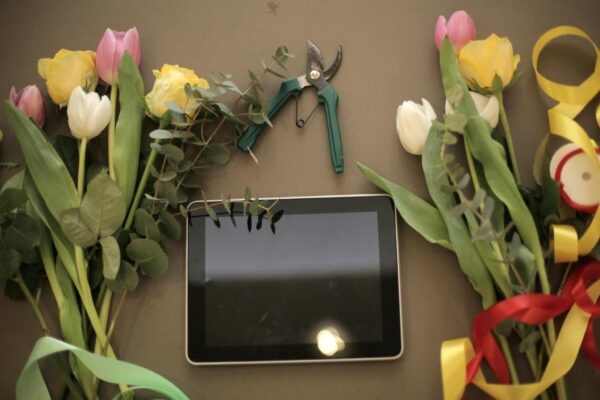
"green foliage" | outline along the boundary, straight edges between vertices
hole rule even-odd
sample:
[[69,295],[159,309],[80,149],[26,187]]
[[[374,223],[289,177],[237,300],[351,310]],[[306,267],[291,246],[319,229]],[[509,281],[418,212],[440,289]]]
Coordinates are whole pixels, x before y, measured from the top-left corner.
[[96,236],[105,237],[113,234],[120,226],[125,218],[126,208],[124,195],[120,188],[108,175],[101,173],[96,176],[90,183],[84,196],[79,210],[81,219],[85,224]]
[[115,279],[119,270],[121,259],[120,249],[118,244],[116,240],[113,236],[108,236],[101,238],[99,242],[102,250],[103,272],[104,277],[108,279]]

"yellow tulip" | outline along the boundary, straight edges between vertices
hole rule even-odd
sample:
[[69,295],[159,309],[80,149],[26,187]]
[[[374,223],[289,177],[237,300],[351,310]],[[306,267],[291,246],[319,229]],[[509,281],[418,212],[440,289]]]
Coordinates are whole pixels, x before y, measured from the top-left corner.
[[[167,111],[166,103],[171,102],[184,109],[196,103],[195,99],[188,99],[185,92],[185,85],[197,86],[201,88],[208,89],[209,85],[205,79],[199,78],[193,70],[174,65],[164,64],[160,70],[154,70],[153,73],[156,79],[151,92],[146,95],[145,99],[149,110],[152,115],[157,118],[161,118]],[[190,111],[188,115],[192,116],[194,111]]]
[[62,107],[68,103],[71,94],[74,89],[79,86],[83,87],[88,91],[93,91],[97,85],[98,79],[98,75],[95,66],[95,53],[92,51],[74,51],[62,49],[57,52],[53,58],[43,58],[38,60],[38,72],[41,77],[46,80],[46,85],[48,93],[53,102]]
[[459,54],[459,64],[461,73],[470,86],[474,88],[473,81],[481,88],[491,89],[496,74],[501,78],[503,86],[506,87],[511,81],[515,72],[520,59],[519,55],[514,55],[512,45],[508,38],[504,37],[501,38],[494,34],[483,40],[474,40],[466,44],[461,50]]

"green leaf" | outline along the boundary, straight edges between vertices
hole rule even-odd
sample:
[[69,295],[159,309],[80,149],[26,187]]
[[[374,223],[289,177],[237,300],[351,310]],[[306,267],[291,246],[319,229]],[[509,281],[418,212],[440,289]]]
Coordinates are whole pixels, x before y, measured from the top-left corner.
[[137,181],[142,132],[142,126],[145,115],[144,84],[137,65],[130,54],[126,52],[121,59],[119,66],[118,82],[120,111],[115,130],[115,138],[113,152],[113,160],[117,182],[123,194],[125,207],[129,205],[132,200]]
[[97,236],[105,237],[113,234],[120,226],[125,218],[126,208],[124,195],[118,185],[105,173],[100,173],[90,183],[81,203],[80,212],[81,219],[90,230]]
[[547,173],[548,169],[549,159],[547,151],[550,135],[548,132],[541,141],[538,146],[535,153],[533,165],[533,175],[535,180],[538,185],[542,185],[543,176]]
[[277,77],[284,79],[286,78],[285,75],[283,75],[274,70],[270,68],[267,68],[265,71]]
[[163,144],[160,153],[165,155],[168,158],[176,162],[178,162],[182,161],[185,157],[185,156],[182,150],[178,147],[174,145],[170,144]]
[[459,84],[455,84],[455,85],[449,88],[446,93],[446,97],[449,103],[452,107],[453,109],[456,108],[462,99],[464,94],[462,87]]
[[463,92],[462,98],[456,109],[457,112],[464,114],[468,117],[468,122],[465,128],[465,140],[467,140],[473,156],[483,167],[484,175],[491,190],[506,207],[525,245],[531,250],[535,257],[537,270],[541,275],[542,291],[545,293],[549,291],[545,268],[545,260],[535,222],[518,188],[513,175],[507,164],[502,152],[498,151],[498,143],[491,137],[491,128],[487,122],[481,118],[471,97],[468,93],[467,87],[460,73],[455,53],[449,40],[445,39],[440,50],[440,64],[446,96],[453,87],[459,85]]
[[206,146],[203,154],[203,158],[211,165],[225,165],[229,161],[230,157],[230,151],[228,147],[223,144],[217,143],[211,143]]
[[22,190],[14,188],[7,188],[0,193],[0,214],[5,214],[10,212],[20,207],[27,202],[27,194]]
[[21,257],[19,253],[16,249],[4,246],[0,246],[0,279],[9,279],[18,271],[21,264]]
[[158,198],[165,199],[173,206],[179,205],[178,200],[177,191],[175,187],[172,182],[165,182],[158,180],[154,182],[154,187],[157,194]]
[[374,171],[358,162],[358,168],[370,181],[392,197],[397,211],[407,224],[413,228],[429,242],[437,244],[450,250],[452,250],[446,226],[444,221],[440,213],[437,209],[404,188],[380,176]]
[[141,236],[146,237],[153,240],[160,241],[160,232],[158,227],[154,219],[145,209],[139,208],[135,213],[134,227],[136,232]]
[[97,242],[98,235],[90,230],[81,218],[78,207],[64,212],[60,221],[60,225],[67,239],[73,244],[83,247],[87,247],[91,246]]
[[252,192],[250,187],[247,186],[245,187],[244,198],[246,202],[250,202],[252,197]]
[[65,211],[78,206],[76,187],[63,161],[38,126],[27,117],[10,102],[6,100],[5,107],[9,122],[19,142],[27,164],[27,168],[39,193],[48,209],[57,221],[60,217]]
[[56,135],[53,140],[52,143],[57,152],[59,156],[63,161],[69,172],[74,182],[77,178],[79,155],[79,148],[77,139],[71,137],[60,135]]
[[37,221],[27,214],[23,212],[18,212],[12,222],[12,223],[4,233],[4,240],[7,246],[12,247],[20,251],[31,249],[38,245],[41,233],[41,229]]
[[149,239],[134,239],[127,247],[126,252],[128,257],[132,260],[138,263],[143,273],[150,278],[154,278],[162,276],[167,271],[168,265],[168,257],[157,242]]
[[248,73],[251,80],[254,84],[258,90],[263,91],[263,88],[259,80],[253,71],[249,70],[248,69]]
[[173,138],[173,134],[171,131],[163,129],[157,129],[149,133],[150,138],[155,139],[171,139]]
[[170,239],[175,240],[179,240],[181,233],[181,228],[179,223],[176,218],[172,215],[165,209],[161,208],[158,214],[158,225],[160,232]]
[[119,270],[121,259],[120,249],[118,244],[116,240],[113,236],[108,236],[100,239],[100,243],[102,250],[103,274],[106,279],[115,279]]
[[131,264],[125,261],[121,261],[119,271],[116,279],[112,280],[107,280],[107,286],[115,293],[122,293],[125,289],[130,292],[135,290],[139,282],[139,277],[137,272]]
[[284,212],[283,208],[275,213],[271,219],[271,224],[274,224],[278,222],[282,217],[284,213]]

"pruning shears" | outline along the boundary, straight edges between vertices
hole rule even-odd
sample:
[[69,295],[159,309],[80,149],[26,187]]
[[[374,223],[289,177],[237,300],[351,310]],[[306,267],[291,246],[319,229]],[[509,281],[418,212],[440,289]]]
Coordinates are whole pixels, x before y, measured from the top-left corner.
[[[337,115],[337,108],[339,97],[337,91],[327,82],[337,72],[342,60],[342,47],[338,46],[336,58],[329,68],[324,68],[324,61],[320,49],[309,39],[308,45],[306,74],[288,79],[283,81],[277,94],[269,103],[267,114],[270,121],[292,96],[297,97],[305,87],[314,86],[318,91],[317,95],[319,104],[323,104],[325,109],[330,147],[330,154],[334,170],[337,174],[343,172],[344,166],[340,127]],[[259,124],[253,123],[247,128],[238,141],[237,147],[244,151],[249,152],[260,134],[267,124],[265,122]],[[296,103],[296,125],[302,129],[317,108],[315,107],[306,119],[298,119]]]

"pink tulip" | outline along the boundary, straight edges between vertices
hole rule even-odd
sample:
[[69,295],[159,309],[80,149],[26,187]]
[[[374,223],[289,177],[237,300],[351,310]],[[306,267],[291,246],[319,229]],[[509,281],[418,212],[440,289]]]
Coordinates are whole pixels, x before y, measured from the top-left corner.
[[96,67],[101,79],[108,84],[112,85],[118,83],[118,68],[121,58],[126,50],[132,56],[136,64],[139,66],[141,54],[139,34],[135,26],[125,32],[118,32],[107,28],[103,36],[98,45],[96,52]]
[[461,48],[476,37],[476,30],[474,22],[468,13],[460,9],[452,14],[447,22],[444,16],[439,16],[436,24],[434,37],[436,45],[439,49],[443,39],[447,36],[458,54]]
[[36,85],[29,85],[17,92],[14,86],[11,88],[9,96],[9,101],[13,103],[16,107],[26,115],[34,119],[39,126],[43,126],[45,119],[45,114],[44,101],[41,93],[39,89]]

